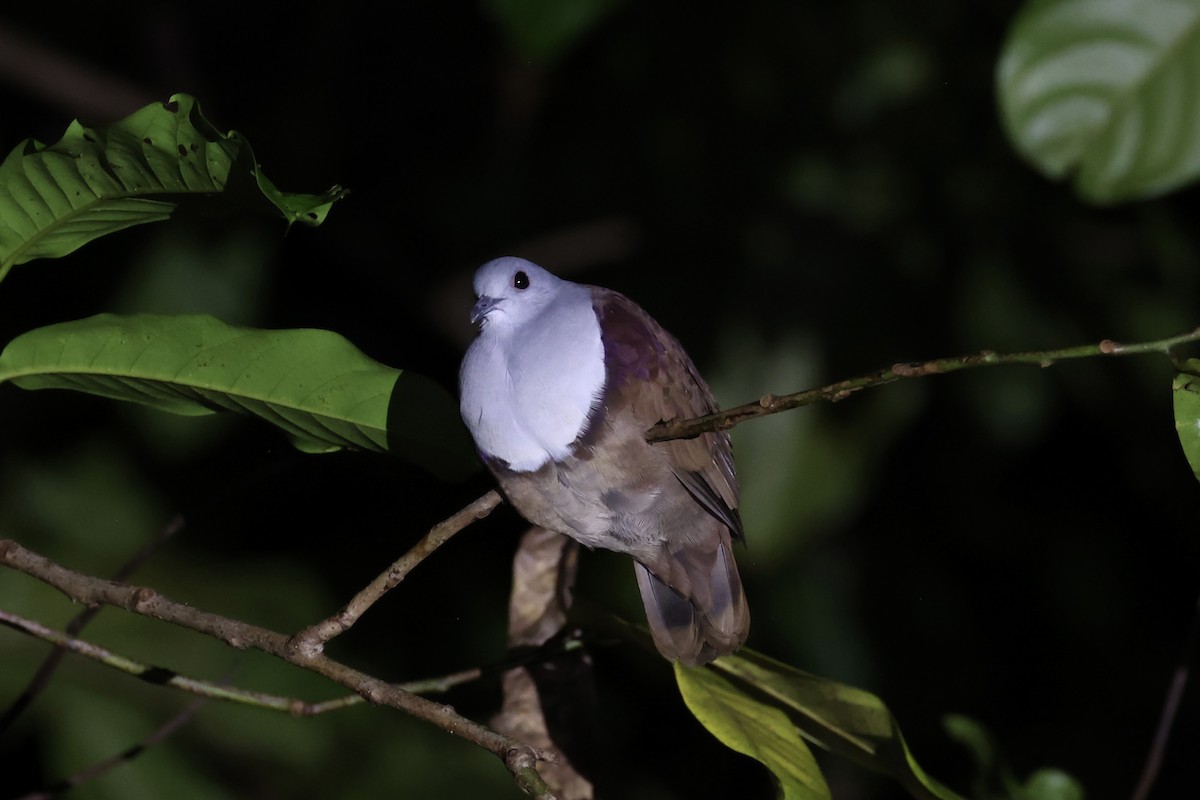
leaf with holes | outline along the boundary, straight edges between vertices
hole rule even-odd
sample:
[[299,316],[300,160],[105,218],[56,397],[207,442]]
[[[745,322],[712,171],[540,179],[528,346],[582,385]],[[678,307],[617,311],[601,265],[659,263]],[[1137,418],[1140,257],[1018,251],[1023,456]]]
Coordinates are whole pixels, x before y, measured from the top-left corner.
[[346,193],[338,186],[321,195],[281,193],[261,171],[248,144],[237,132],[219,132],[201,113],[199,105],[190,95],[177,94],[167,103],[154,103],[113,124],[92,126],[73,121],[60,141],[50,146],[30,139],[18,145],[0,165],[0,281],[12,267],[35,259],[62,257],[97,238],[132,226],[163,220],[184,200],[212,205],[216,196],[228,204],[240,204],[282,216],[287,221],[319,226],[332,204]]
[[449,393],[419,374],[390,368],[369,358],[339,334],[315,329],[265,330],[233,326],[207,315],[104,315],[48,326],[17,336],[0,354],[0,379],[27,389],[63,388],[138,403],[178,414],[195,415],[231,411],[257,416],[288,433],[300,449],[324,451],[347,447],[396,454],[446,479],[464,478],[478,463]]
[[1011,27],[996,70],[1000,109],[1008,134],[1018,151],[1049,177],[1060,178],[1074,173],[1077,190],[1087,201],[1106,203],[1161,194],[1191,181],[1200,175],[1200,3],[1195,0],[1036,0],[1027,5]]

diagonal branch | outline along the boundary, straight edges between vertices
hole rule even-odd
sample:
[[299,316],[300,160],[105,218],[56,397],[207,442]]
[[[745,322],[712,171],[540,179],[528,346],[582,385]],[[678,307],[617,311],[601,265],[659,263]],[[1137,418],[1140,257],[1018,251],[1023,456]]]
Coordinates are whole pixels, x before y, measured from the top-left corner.
[[39,579],[76,601],[92,606],[110,605],[206,634],[239,649],[256,649],[323,676],[350,689],[372,703],[396,708],[480,746],[498,756],[522,786],[529,786],[536,772],[532,767],[538,760],[554,760],[554,753],[536,749],[494,731],[459,714],[450,706],[428,700],[320,654],[307,652],[293,646],[290,637],[281,633],[198,609],[173,601],[150,588],[135,586],[89,576],[69,569],[10,540],[0,539],[0,564]]
[[1198,599],[1196,608],[1185,637],[1181,655],[1168,689],[1158,725],[1138,783],[1132,796],[1134,800],[1146,800],[1150,795],[1158,775],[1175,718],[1179,708],[1188,677],[1191,654],[1200,638],[1200,599]]
[[181,712],[166,722],[139,743],[113,756],[93,764],[43,790],[22,796],[17,800],[49,800],[73,788],[93,780],[134,759],[151,747],[163,741],[188,723],[207,701],[201,697],[190,704]]
[[[65,646],[60,644],[43,661],[25,689],[0,716],[0,732],[6,730],[48,684],[66,652]],[[165,542],[185,526],[183,517],[176,515],[156,535],[124,563],[113,575],[113,580],[123,580],[128,577],[139,567]],[[66,635],[72,637],[80,632],[99,612],[100,608],[96,606],[85,609],[69,621],[65,629]]]
[[292,698],[240,689],[218,682],[206,681],[188,677],[172,670],[143,663],[118,654],[102,647],[50,628],[37,622],[0,609],[0,623],[21,632],[56,645],[56,652],[71,652],[96,661],[152,684],[173,688],[205,698],[235,702],[288,713],[294,716],[310,716],[361,703],[363,698],[355,694],[334,700],[312,703]]
[[394,588],[423,560],[457,533],[473,522],[486,517],[502,500],[496,490],[491,490],[455,514],[434,526],[422,539],[354,597],[340,612],[299,632],[292,637],[291,646],[299,652],[314,655],[321,653],[327,642],[349,629],[365,612],[387,592]]
[[817,388],[779,396],[767,395],[756,401],[697,418],[661,422],[647,430],[646,439],[651,443],[695,437],[703,433],[727,430],[747,420],[822,402],[838,402],[861,390],[905,379],[953,372],[978,367],[1027,364],[1048,367],[1060,361],[1103,356],[1116,356],[1150,353],[1160,353],[1172,359],[1175,347],[1200,341],[1200,327],[1176,336],[1143,343],[1123,344],[1106,339],[1094,345],[1085,345],[1061,349],[1003,354],[986,351],[977,354],[919,362],[896,363],[891,367]]
[[[55,645],[58,650],[72,652],[151,683],[176,689],[209,699],[233,702],[285,713],[299,717],[309,717],[361,704],[365,700],[361,695],[353,694],[316,702],[236,688],[225,683],[191,678],[169,669],[143,663],[18,615],[0,609],[0,624]],[[448,692],[456,686],[490,676],[497,676],[513,669],[555,658],[569,645],[565,644],[510,654],[508,658],[494,664],[471,668],[440,676],[413,680],[397,684],[399,688],[412,694],[428,695]]]

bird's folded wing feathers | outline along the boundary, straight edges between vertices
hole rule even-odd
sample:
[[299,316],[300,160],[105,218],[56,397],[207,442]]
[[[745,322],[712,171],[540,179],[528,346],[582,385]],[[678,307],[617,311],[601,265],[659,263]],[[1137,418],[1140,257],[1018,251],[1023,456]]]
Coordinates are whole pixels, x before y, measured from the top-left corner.
[[[702,416],[719,410],[715,399],[681,345],[642,309],[619,293],[592,286],[593,304],[600,321],[608,380],[605,393],[613,396],[611,402],[627,407],[648,429],[661,421]],[[672,440],[655,446],[668,449],[675,474],[691,494],[715,517],[729,527],[734,537],[741,538],[744,532],[737,509],[739,501],[729,435],[722,432],[704,434],[692,439]]]

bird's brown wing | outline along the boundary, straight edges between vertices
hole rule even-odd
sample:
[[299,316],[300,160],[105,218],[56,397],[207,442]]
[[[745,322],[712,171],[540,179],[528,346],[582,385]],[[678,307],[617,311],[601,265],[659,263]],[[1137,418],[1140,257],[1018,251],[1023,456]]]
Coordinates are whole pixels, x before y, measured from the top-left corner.
[[[678,341],[633,301],[614,291],[593,287],[593,306],[600,320],[607,374],[605,404],[619,403],[649,428],[661,421],[702,416],[717,411],[718,407],[709,388]],[[727,526],[734,538],[743,538],[743,526],[737,510],[739,498],[729,435],[722,432],[704,434],[692,439],[674,440],[654,445],[667,450],[674,473],[691,495],[711,514]]]

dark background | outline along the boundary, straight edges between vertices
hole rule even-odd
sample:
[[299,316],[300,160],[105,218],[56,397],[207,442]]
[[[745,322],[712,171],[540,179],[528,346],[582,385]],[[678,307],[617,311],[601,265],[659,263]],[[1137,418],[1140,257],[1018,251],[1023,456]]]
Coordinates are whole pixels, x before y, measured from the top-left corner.
[[[108,122],[180,90],[197,96],[214,125],[244,133],[268,175],[284,190],[317,192],[336,182],[352,190],[321,228],[288,230],[273,220],[189,216],[108,237],[65,259],[17,266],[0,288],[0,343],[36,326],[106,311],[204,311],[241,324],[336,329],[380,361],[426,373],[452,389],[469,330],[470,272],[497,254],[525,254],[560,274],[630,294],[683,341],[725,406],[821,384],[911,359],[1165,337],[1197,325],[1196,189],[1111,209],[1093,209],[1022,162],[1006,140],[995,109],[993,67],[1017,4],[861,1],[838,5],[762,2],[705,9],[657,3],[580,4],[577,36],[556,38],[500,0],[488,3],[294,4],[268,12],[253,6],[23,4],[0,14],[0,146],[58,138],[72,117]],[[921,765],[960,791],[970,790],[971,761],[940,727],[943,713],[963,713],[992,729],[1018,776],[1052,765],[1079,777],[1091,797],[1127,797],[1136,781],[1197,599],[1196,485],[1173,432],[1169,363],[1151,356],[965,372],[873,389],[843,402],[751,422],[734,430],[749,543],[738,555],[754,619],[749,645],[803,669],[874,691],[890,705]],[[82,571],[105,575],[177,513],[188,525],[136,578],[174,598],[288,631],[330,612],[426,530],[491,486],[484,474],[452,487],[382,456],[301,456],[274,431],[248,420],[176,419],[78,395],[0,388],[0,532]],[[494,758],[425,725],[364,706],[307,721],[210,704],[185,731],[74,797],[518,797]],[[333,655],[394,681],[441,674],[502,658],[510,560],[521,522],[506,508],[450,543],[333,648]],[[608,797],[772,796],[766,771],[717,745],[682,707],[667,663],[627,647],[595,648],[597,778]],[[188,701],[75,659],[0,746],[6,794],[27,791],[136,743]],[[323,681],[109,610],[85,636],[127,655],[197,675],[313,700],[336,695]],[[1200,712],[1194,691],[1185,696],[1156,797],[1192,797]],[[635,620],[641,613],[628,563],[599,552],[584,556],[581,592]],[[58,626],[76,610],[22,576],[0,574],[5,607]],[[46,646],[0,631],[0,699],[18,693]],[[896,785],[833,759],[822,760],[837,799],[901,797]],[[450,695],[463,713],[486,720],[500,699],[495,680]]]

